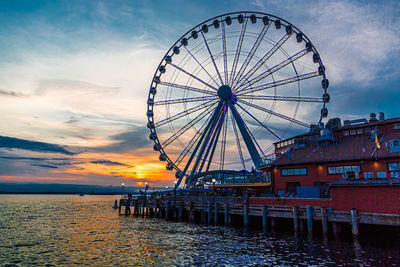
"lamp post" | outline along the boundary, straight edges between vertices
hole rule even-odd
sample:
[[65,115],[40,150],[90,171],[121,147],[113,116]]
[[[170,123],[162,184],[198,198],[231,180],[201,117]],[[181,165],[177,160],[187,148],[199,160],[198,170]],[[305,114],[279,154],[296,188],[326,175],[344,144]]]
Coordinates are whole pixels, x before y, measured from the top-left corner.
[[148,182],[145,182],[145,197],[147,195],[147,191],[149,187]]
[[123,198],[124,194],[124,190],[125,184],[123,181],[121,184],[121,198]]
[[212,180],[214,192],[215,193],[216,189],[215,191],[215,186],[216,180],[214,177]]
[[177,181],[174,181],[174,197],[176,194],[176,187]]

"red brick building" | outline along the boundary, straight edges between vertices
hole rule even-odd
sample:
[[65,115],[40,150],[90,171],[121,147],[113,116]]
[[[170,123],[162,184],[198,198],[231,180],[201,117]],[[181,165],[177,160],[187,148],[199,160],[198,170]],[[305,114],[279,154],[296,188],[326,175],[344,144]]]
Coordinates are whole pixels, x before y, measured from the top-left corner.
[[[390,184],[392,180],[398,181],[400,169],[400,118],[384,119],[384,114],[380,112],[378,120],[373,112],[369,120],[363,119],[347,121],[342,125],[341,120],[337,118],[329,120],[323,129],[315,127],[308,133],[300,135],[275,143],[275,152],[276,160],[260,169],[264,172],[270,172],[272,180],[272,188],[277,195],[295,196],[299,197],[299,189],[314,189],[327,187],[327,183],[330,183],[331,191],[335,186],[346,186]],[[326,193],[322,190],[321,196]]]

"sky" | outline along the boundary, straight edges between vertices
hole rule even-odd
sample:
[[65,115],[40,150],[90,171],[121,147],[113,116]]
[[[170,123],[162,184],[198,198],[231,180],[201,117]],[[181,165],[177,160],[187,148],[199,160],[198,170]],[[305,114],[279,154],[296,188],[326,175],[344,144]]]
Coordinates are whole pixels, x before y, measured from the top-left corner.
[[330,83],[329,92],[332,101],[328,104],[329,117],[352,119],[368,117],[370,112],[384,112],[387,118],[399,117],[400,83],[400,1],[394,1],[231,1],[21,1],[0,1],[0,182],[72,183],[77,184],[118,185],[122,182],[132,186],[148,183],[152,186],[173,186],[174,174],[165,170],[165,163],[158,161],[158,154],[153,151],[147,127],[146,104],[149,87],[156,68],[167,50],[185,32],[202,21],[221,14],[237,11],[262,11],[285,19],[298,27],[310,38],[320,54],[325,66]]

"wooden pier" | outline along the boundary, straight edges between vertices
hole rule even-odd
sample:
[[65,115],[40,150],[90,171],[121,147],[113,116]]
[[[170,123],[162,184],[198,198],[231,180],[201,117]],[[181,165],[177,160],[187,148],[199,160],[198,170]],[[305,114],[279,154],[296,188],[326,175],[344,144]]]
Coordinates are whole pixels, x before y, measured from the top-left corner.
[[[119,214],[163,218],[170,220],[196,222],[219,225],[229,225],[233,222],[232,218],[234,214],[236,220],[242,220],[243,227],[248,228],[250,217],[259,217],[262,222],[262,230],[274,229],[277,219],[289,219],[293,220],[293,228],[294,232],[306,231],[308,235],[312,235],[314,225],[320,224],[323,235],[327,235],[330,228],[335,236],[339,233],[341,224],[350,224],[354,236],[359,236],[359,224],[365,224],[395,226],[400,226],[400,214],[382,214],[358,212],[355,208],[348,211],[336,211],[329,207],[308,205],[304,206],[278,205],[259,204],[262,201],[250,201],[239,197],[199,196],[168,196],[163,198],[149,197],[138,197],[130,199],[124,198],[120,200],[119,210]],[[252,202],[258,203],[253,205]]]

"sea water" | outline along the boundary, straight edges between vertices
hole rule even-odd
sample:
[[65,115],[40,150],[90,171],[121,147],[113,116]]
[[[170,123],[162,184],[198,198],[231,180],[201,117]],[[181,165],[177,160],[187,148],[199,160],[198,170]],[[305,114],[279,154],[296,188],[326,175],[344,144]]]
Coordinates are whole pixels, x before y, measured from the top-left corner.
[[247,233],[238,228],[218,226],[211,226],[168,221],[163,219],[119,216],[117,210],[111,209],[118,196],[36,195],[0,195],[0,265],[62,265],[93,265],[178,266],[319,266],[342,266],[347,265],[374,266],[378,265],[395,266],[400,264],[399,249],[359,245],[355,246],[353,242],[325,241],[319,238],[310,239],[297,237],[290,234],[277,233],[265,235],[258,231]]

